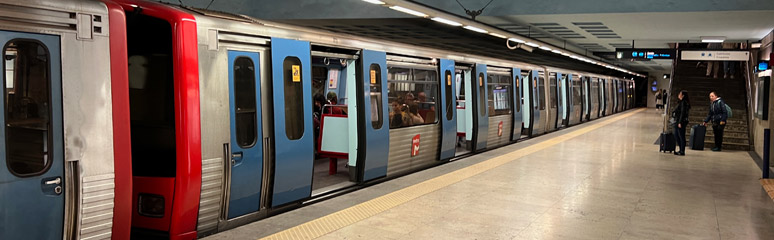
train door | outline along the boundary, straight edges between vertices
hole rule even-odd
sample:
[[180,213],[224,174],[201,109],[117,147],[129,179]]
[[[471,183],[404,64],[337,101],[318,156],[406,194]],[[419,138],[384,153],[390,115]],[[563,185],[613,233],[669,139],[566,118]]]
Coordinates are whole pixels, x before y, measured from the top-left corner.
[[449,159],[455,156],[457,132],[456,113],[457,113],[455,99],[456,99],[455,92],[456,87],[455,74],[455,63],[453,60],[441,59],[439,66],[439,74],[441,75],[442,87],[440,88],[441,92],[441,102],[443,109],[441,113],[441,123],[442,127],[440,155],[441,160]]
[[474,150],[479,151],[485,149],[487,145],[487,137],[489,126],[488,117],[489,117],[487,104],[488,106],[487,79],[487,65],[483,64],[476,64],[473,72],[475,72],[476,80],[472,89],[475,97],[474,118],[474,136],[473,141],[475,146]]
[[619,80],[615,79],[612,81],[611,92],[613,96],[613,109],[612,113],[618,113],[619,111],[620,98],[619,95],[620,88],[619,87]]
[[582,77],[582,83],[583,107],[583,114],[581,119],[582,123],[584,121],[588,121],[590,120],[591,110],[590,81],[590,77]]
[[367,181],[386,176],[387,174],[390,141],[389,136],[389,115],[387,98],[385,96],[387,92],[387,74],[386,53],[375,51],[365,50],[362,52],[361,71],[361,77],[358,83],[358,99],[362,99],[362,112],[358,111],[358,117],[360,124],[359,128],[358,147],[358,165],[362,166],[363,170],[358,179],[361,181]]
[[229,51],[228,56],[230,122],[229,167],[228,190],[227,220],[260,210],[264,151],[263,147],[262,114],[260,108],[261,104],[260,73],[261,54],[253,52]]
[[576,107],[575,102],[577,98],[574,95],[575,87],[573,83],[575,79],[572,74],[564,74],[562,77],[562,86],[563,92],[562,90],[563,97],[564,111],[563,126],[566,127],[570,126],[574,120],[574,115],[579,112],[574,108]]
[[591,79],[592,105],[592,114],[591,118],[596,119],[600,117],[600,112],[601,106],[600,95],[601,97],[599,86],[599,79],[597,78],[593,78]]
[[546,84],[545,72],[534,70],[532,72],[532,80],[536,87],[534,90],[536,94],[534,95],[533,100],[536,105],[538,111],[533,116],[534,127],[533,134],[537,135],[545,133],[549,129],[548,119],[551,119],[551,115],[549,115],[549,111],[546,106],[548,103],[548,95],[547,91]]
[[274,151],[271,207],[274,207],[302,200],[311,197],[314,158],[313,130],[312,113],[307,110],[312,108],[311,89],[311,65],[310,46],[309,42],[277,38],[271,38],[271,60],[272,68],[274,137],[273,141]]
[[0,136],[2,136],[0,146],[0,165],[5,170],[0,170],[0,202],[4,204],[0,211],[0,239],[62,239],[65,202],[63,194],[66,188],[64,172],[61,81],[60,60],[60,40],[58,36],[0,31],[0,42],[2,49],[4,73],[1,81],[4,85],[4,97],[0,98],[0,107],[5,115],[0,120]]
[[607,80],[605,79],[600,79],[599,84],[600,84],[599,88],[600,92],[600,117],[603,117],[608,115],[607,111],[608,107],[608,102],[609,104],[607,93],[608,95],[607,84]]
[[570,97],[570,117],[569,125],[575,125],[581,122],[583,116],[585,116],[584,111],[584,97],[581,77],[573,74],[568,76],[568,84],[570,85],[571,89],[568,94]]
[[469,65],[462,65],[458,63],[455,67],[456,90],[457,94],[456,107],[456,113],[457,119],[456,126],[457,132],[456,151],[455,155],[458,156],[471,152],[473,148],[473,122],[474,114],[472,110],[474,102],[472,92],[473,73]]
[[559,73],[550,73],[548,79],[549,83],[548,95],[549,97],[548,116],[547,128],[546,131],[552,131],[556,129],[560,126],[561,104],[561,95],[559,92],[559,79],[562,75]]
[[513,81],[512,86],[514,86],[512,93],[513,97],[512,104],[514,108],[513,115],[513,122],[512,137],[511,141],[515,141],[521,138],[522,130],[524,126],[523,122],[524,120],[523,116],[522,111],[525,111],[524,108],[525,107],[523,98],[521,97],[521,93],[520,89],[522,85],[522,80],[523,76],[521,73],[521,69],[513,68],[512,71],[512,77]]

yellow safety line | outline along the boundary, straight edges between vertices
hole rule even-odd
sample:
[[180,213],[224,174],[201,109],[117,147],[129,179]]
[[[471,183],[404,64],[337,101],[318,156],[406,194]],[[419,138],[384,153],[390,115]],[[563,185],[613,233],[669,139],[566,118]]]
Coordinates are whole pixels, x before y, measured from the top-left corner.
[[774,200],[774,179],[761,179],[760,182],[763,187],[772,200]]
[[262,239],[311,239],[319,237],[360,221],[432,192],[502,165],[576,137],[641,112],[646,109],[639,109],[634,111],[591,125],[569,133],[554,137],[548,140],[472,165],[396,191],[331,214],[322,217],[268,236]]

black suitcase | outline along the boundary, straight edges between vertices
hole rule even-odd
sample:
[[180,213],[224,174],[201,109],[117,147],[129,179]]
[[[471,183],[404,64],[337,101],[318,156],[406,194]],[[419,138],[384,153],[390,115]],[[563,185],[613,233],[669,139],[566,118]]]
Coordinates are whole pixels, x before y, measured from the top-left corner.
[[689,145],[692,150],[702,150],[704,149],[704,145],[706,132],[706,126],[700,125],[696,125],[691,128],[690,135]]
[[675,139],[673,133],[661,133],[660,138],[660,152],[671,152],[675,151],[676,144],[675,143]]

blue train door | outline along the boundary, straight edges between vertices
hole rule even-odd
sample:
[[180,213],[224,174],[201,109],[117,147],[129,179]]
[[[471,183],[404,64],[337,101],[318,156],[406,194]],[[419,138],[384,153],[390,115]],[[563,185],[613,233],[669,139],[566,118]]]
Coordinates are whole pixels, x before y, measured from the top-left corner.
[[441,91],[441,96],[443,107],[441,120],[442,130],[442,138],[440,151],[440,159],[449,159],[455,156],[456,148],[457,129],[456,114],[456,100],[455,91],[456,87],[455,66],[455,62],[452,60],[441,59],[439,66],[439,73],[441,77],[442,84]]
[[520,89],[522,80],[521,69],[517,68],[512,68],[513,92],[513,109],[514,107],[513,116],[514,121],[513,122],[512,135],[511,142],[520,139],[522,131],[524,118],[523,117],[522,111],[524,111],[524,105],[523,101],[521,97],[521,93]]
[[582,80],[582,84],[583,90],[582,88],[583,98],[583,112],[581,122],[590,120],[591,112],[591,102],[590,97],[591,99],[590,90],[590,77],[583,77]]
[[231,160],[228,212],[227,217],[230,219],[250,213],[259,211],[260,206],[263,166],[263,138],[260,105],[261,107],[260,82],[260,57],[259,53],[233,51],[228,52],[229,89],[231,138],[230,142]]
[[601,94],[599,97],[600,102],[600,106],[602,106],[599,110],[602,114],[598,115],[601,117],[607,116],[607,105],[608,103],[607,98],[608,100],[607,94],[608,90],[607,89],[607,80],[605,79],[599,79],[599,91]]
[[60,40],[58,36],[0,31],[0,43],[3,47],[2,51],[4,72],[1,81],[4,85],[4,95],[0,100],[0,104],[4,117],[0,117],[0,203],[0,239],[63,239],[64,199],[64,183],[63,132],[60,59]]
[[388,103],[384,93],[387,93],[387,89],[386,78],[387,74],[386,61],[386,53],[366,50],[362,51],[362,67],[361,72],[362,76],[358,82],[358,99],[362,99],[362,111],[358,111],[361,126],[359,126],[360,131],[358,155],[359,166],[364,166],[362,175],[359,177],[360,181],[366,181],[386,176],[389,151],[389,113],[387,109]]
[[525,117],[524,115],[525,127],[528,129],[526,134],[530,137],[540,133],[538,130],[543,129],[541,122],[540,95],[541,94],[538,81],[539,81],[539,70],[533,70],[529,72],[528,76],[523,79],[523,91],[525,99],[524,103],[528,110],[525,110]]
[[476,92],[473,96],[476,96],[475,101],[476,109],[474,118],[475,134],[474,143],[475,141],[475,151],[479,151],[485,149],[487,144],[488,124],[488,116],[487,75],[487,65],[483,64],[476,64],[475,69],[475,81],[473,81],[475,87],[471,88]]
[[271,38],[271,45],[274,128],[274,162],[271,205],[273,207],[301,200],[311,196],[314,156],[312,112],[311,87],[311,55],[309,42],[276,38]]

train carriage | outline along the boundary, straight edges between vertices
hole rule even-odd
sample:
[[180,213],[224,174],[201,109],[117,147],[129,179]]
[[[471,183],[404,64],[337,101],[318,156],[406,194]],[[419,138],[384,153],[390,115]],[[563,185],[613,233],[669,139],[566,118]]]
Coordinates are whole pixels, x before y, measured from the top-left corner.
[[[31,212],[50,220],[45,226],[51,231],[34,231],[35,238],[129,238],[159,237],[173,239],[192,239],[239,226],[300,205],[305,201],[352,187],[421,170],[458,157],[480,152],[632,108],[633,82],[612,77],[376,40],[259,20],[245,16],[139,0],[70,1],[5,1],[0,7],[0,34],[4,59],[6,95],[0,104],[5,112],[2,147],[7,169],[0,172],[0,197],[27,194],[20,198],[2,200],[24,207],[2,209],[2,219],[16,219]],[[29,237],[31,223],[19,221],[0,223],[0,239]]]

